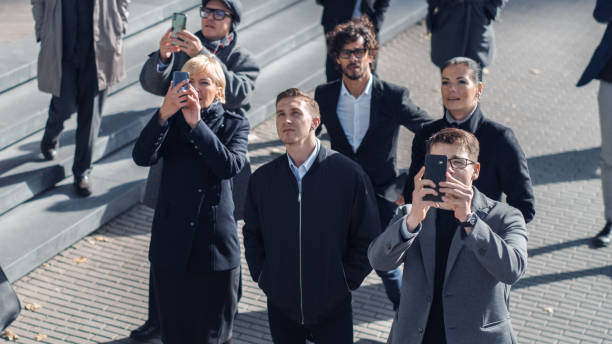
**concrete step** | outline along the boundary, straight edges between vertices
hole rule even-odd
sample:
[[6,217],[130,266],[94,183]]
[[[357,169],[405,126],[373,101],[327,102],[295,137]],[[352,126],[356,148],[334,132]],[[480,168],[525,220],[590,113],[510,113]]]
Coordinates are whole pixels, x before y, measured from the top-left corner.
[[[0,45],[4,51],[11,53],[0,55],[0,93],[36,78],[37,70],[36,63],[40,45],[36,42],[32,27],[32,33],[20,39]],[[199,7],[202,2],[197,0],[148,0],[146,1],[133,1],[129,8],[130,15],[126,38],[136,35],[160,23],[168,20],[174,12],[188,12]],[[243,20],[240,27],[244,29],[289,6],[301,0],[243,0],[244,9]],[[190,16],[192,22],[199,22],[199,16],[197,11],[193,11],[194,16]],[[160,41],[158,36],[155,42]],[[28,11],[32,8],[28,6]]]
[[[263,66],[274,60],[282,57],[295,42],[305,42],[319,35],[319,26],[316,21],[307,18],[320,16],[321,9],[313,3],[304,1],[284,0],[264,0],[256,3],[251,1],[253,7],[247,13],[252,13],[257,19],[267,13],[266,19],[255,22],[251,19],[250,24],[244,31],[240,31],[239,40],[243,46],[253,53],[256,60]],[[0,150],[43,128],[46,121],[50,95],[38,91],[37,81],[34,79],[0,94]],[[111,89],[108,102],[112,102],[113,94],[138,82],[139,73],[149,53],[158,49],[160,38],[169,26],[169,22],[163,22],[125,40],[125,58],[127,75],[126,79]],[[287,35],[280,31],[277,24],[288,25],[293,22],[294,34]],[[188,20],[187,28],[192,31],[197,31],[200,26],[200,20]],[[199,18],[198,9],[187,11],[188,18]],[[19,109],[17,114],[14,109]],[[282,8],[280,12],[275,10]]]
[[[69,143],[62,148],[56,163],[43,162],[38,152],[40,133],[0,152],[0,209],[11,207],[1,200],[14,198],[13,209],[0,216],[0,263],[13,282],[61,250],[94,230],[115,215],[128,208],[140,199],[143,179],[146,175],[146,169],[140,169],[131,162],[128,148],[113,154],[109,153],[135,139],[154,108],[160,104],[161,98],[150,95],[140,89],[140,85],[132,85],[110,97],[103,123],[101,143],[96,146],[96,157],[105,157],[96,164],[92,178],[95,184],[92,198],[82,199],[77,197],[72,190],[72,178],[69,177],[73,151]],[[324,80],[324,64],[325,44],[322,35],[301,45],[263,68],[252,102],[253,108],[248,115],[252,128],[273,114],[275,97],[278,92],[290,87],[299,87],[305,90],[311,90]],[[394,32],[400,32],[422,18],[425,12],[425,5],[419,0],[394,0],[387,16],[381,35],[381,42],[391,39]],[[43,190],[42,185],[52,186],[52,180],[62,180],[57,187],[40,194],[29,201],[21,203]],[[65,138],[65,142],[72,142],[70,129],[75,127],[72,122]],[[12,189],[6,194],[1,191]]]
[[73,190],[71,178],[64,180],[54,188],[21,205],[9,213],[0,218],[0,262],[10,281],[14,281],[101,226],[108,221],[139,202],[147,172],[147,168],[138,167],[131,161],[131,145],[99,162],[96,167],[96,173],[92,175],[93,193],[89,198],[79,198]]
[[[54,161],[44,161],[40,152],[39,145],[42,138],[42,132],[37,133],[0,152],[0,215],[34,196],[52,187],[58,182],[72,175],[71,167],[73,163],[74,149],[74,137],[76,125],[76,116],[66,122],[66,129],[60,140],[60,152]],[[159,105],[161,99],[142,90],[139,85],[134,85],[121,92],[117,93],[105,108],[105,114],[102,121],[100,135],[94,146],[93,159],[96,161],[135,140],[142,128]]]
[[[32,34],[18,40],[1,45],[3,50],[11,53],[9,54],[2,54],[0,57],[0,93],[36,77],[37,72],[36,63],[39,50],[39,45],[35,39],[34,30],[32,27]],[[173,12],[182,12],[194,8],[201,3],[196,0],[150,0],[146,1],[135,1],[130,4],[130,13],[128,29],[126,37],[129,37],[153,25],[170,17]],[[31,10],[31,5],[26,9]]]

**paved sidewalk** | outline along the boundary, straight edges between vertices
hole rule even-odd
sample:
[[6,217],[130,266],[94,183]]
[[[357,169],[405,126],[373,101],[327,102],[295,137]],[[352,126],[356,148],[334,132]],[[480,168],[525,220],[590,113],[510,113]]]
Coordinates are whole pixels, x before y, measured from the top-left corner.
[[[604,27],[595,23],[592,17],[594,1],[562,0],[514,0],[509,3],[496,27],[498,42],[498,56],[485,80],[482,108],[486,116],[506,124],[514,130],[528,157],[536,194],[536,218],[529,226],[529,258],[527,275],[513,287],[511,306],[514,327],[521,343],[612,343],[612,248],[594,249],[589,246],[590,239],[604,224],[598,166],[600,137],[596,101],[597,81],[579,90],[574,86],[603,33]],[[77,243],[14,284],[24,306],[41,305],[34,311],[23,310],[21,318],[9,329],[20,336],[18,343],[37,343],[35,336],[40,335],[42,343],[132,343],[125,337],[145,320],[147,311],[148,273],[147,251],[152,210],[139,205],[115,219],[92,235]],[[414,101],[436,117],[440,117],[439,72],[429,61],[429,43],[423,26],[414,26],[383,47],[378,65],[381,78],[409,87]],[[354,296],[355,340],[360,343],[380,343],[386,341],[393,315],[379,279],[372,273]],[[235,331],[236,343],[270,343],[265,308],[265,298],[249,277],[244,265],[244,294]],[[284,152],[277,138],[272,119],[253,129],[250,151],[252,161],[257,167]],[[399,147],[400,168],[408,168],[412,134],[402,129]]]

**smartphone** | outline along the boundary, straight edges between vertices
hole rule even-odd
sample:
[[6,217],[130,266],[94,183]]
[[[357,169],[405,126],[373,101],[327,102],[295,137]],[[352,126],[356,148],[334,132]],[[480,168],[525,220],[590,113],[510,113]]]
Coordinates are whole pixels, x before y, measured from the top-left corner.
[[172,32],[171,36],[172,38],[176,38],[176,33],[186,29],[186,24],[187,16],[183,13],[173,13],[172,20]]
[[[190,76],[189,72],[175,71],[176,72],[173,72],[172,86],[176,85],[185,80],[189,80],[189,76]],[[181,89],[186,91],[188,90],[189,82],[182,87],[181,88]]]
[[442,197],[444,194],[439,192],[439,183],[446,180],[447,162],[447,157],[444,155],[437,155],[427,154],[425,157],[425,171],[423,179],[428,179],[433,181],[436,185],[435,189],[438,193],[438,195],[434,195],[428,194],[423,197],[423,200],[427,201],[442,202]]

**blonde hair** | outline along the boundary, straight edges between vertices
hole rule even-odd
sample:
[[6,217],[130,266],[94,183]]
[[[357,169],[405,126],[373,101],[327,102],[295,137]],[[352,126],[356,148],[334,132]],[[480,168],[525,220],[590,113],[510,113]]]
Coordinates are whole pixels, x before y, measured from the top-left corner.
[[189,72],[191,76],[199,76],[203,75],[209,77],[213,81],[216,86],[221,88],[221,94],[218,100],[222,103],[225,103],[225,92],[226,80],[220,63],[214,56],[208,57],[204,55],[197,55],[186,62],[181,70],[184,72]]

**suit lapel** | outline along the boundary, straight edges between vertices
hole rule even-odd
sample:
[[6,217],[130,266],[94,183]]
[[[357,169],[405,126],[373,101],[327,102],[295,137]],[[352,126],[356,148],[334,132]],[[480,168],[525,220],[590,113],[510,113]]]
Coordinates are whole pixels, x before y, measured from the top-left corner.
[[[464,239],[462,239],[461,234],[462,228],[457,228],[453,237],[449,251],[446,268],[445,275],[444,283],[446,286],[450,272],[453,268],[458,256],[460,252],[464,246]],[[472,210],[482,221],[488,214],[490,208],[486,201],[480,192],[473,186],[474,194],[472,201]]]
[[372,83],[370,107],[369,122],[368,128],[365,135],[357,150],[358,153],[362,147],[367,146],[367,145],[373,134],[373,127],[375,127],[375,123],[378,119],[378,112],[380,100],[382,96],[381,88],[379,84],[381,82],[371,74],[372,79],[373,77]]
[[434,284],[435,255],[435,241],[436,221],[437,213],[434,209],[430,209],[430,212],[423,222],[421,232],[419,235],[419,240],[424,268],[429,285],[433,290]]

